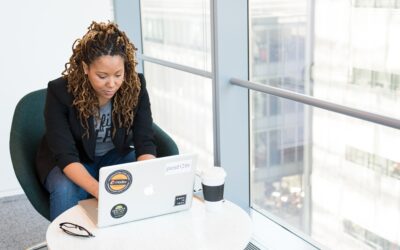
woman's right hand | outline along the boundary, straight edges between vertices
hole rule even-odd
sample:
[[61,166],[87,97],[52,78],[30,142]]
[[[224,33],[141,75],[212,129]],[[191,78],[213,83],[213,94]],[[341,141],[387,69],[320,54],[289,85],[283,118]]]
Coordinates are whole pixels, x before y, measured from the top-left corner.
[[97,180],[93,177],[90,174],[82,164],[78,162],[73,162],[75,163],[71,163],[64,168],[63,171],[66,176],[76,184],[82,188],[93,196],[97,199],[98,199],[99,188],[99,184]]

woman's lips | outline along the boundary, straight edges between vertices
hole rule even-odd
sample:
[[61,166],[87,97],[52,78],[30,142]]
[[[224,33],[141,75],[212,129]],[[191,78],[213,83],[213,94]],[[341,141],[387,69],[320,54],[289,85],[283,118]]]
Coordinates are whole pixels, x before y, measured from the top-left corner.
[[113,96],[115,92],[113,91],[104,91],[104,94],[107,96],[111,96],[112,97]]

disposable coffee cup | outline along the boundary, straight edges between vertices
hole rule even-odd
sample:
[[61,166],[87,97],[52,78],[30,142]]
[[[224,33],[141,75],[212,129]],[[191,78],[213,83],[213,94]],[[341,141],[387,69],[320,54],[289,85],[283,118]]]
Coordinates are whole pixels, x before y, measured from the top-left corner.
[[224,169],[220,167],[211,167],[203,170],[201,174],[202,187],[204,200],[207,211],[217,212],[222,210],[223,201],[224,193],[224,185],[225,181],[226,173]]

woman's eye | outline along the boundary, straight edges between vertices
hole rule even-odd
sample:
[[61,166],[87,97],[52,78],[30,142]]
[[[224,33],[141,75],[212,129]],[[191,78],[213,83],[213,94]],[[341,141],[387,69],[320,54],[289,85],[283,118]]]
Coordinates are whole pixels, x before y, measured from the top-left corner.
[[105,76],[97,76],[101,79],[105,79],[107,77]]

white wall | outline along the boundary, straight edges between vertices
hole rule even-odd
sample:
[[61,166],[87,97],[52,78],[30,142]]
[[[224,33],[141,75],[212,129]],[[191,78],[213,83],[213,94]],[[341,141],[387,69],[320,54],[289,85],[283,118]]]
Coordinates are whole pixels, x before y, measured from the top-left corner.
[[114,20],[112,5],[112,0],[87,0],[83,1],[77,0],[38,0],[34,1],[24,0],[9,0],[0,2],[0,21],[1,25],[0,34],[0,110],[1,114],[0,133],[0,157],[1,161],[0,168],[0,197],[22,192],[13,171],[9,150],[9,136],[13,112],[18,100],[30,91],[46,87],[48,81],[59,77],[71,54],[72,44],[76,38],[81,37],[86,31],[92,20],[101,21]]

